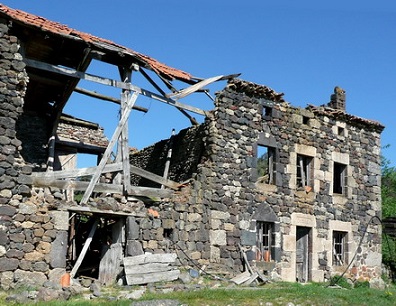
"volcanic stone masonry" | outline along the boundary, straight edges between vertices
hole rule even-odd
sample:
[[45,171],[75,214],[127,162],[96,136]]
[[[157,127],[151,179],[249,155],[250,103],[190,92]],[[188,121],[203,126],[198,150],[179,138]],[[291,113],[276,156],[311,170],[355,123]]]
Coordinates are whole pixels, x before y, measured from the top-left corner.
[[[236,274],[244,269],[240,247],[244,250],[251,265],[275,280],[296,281],[323,281],[345,270],[349,261],[354,259],[346,275],[355,279],[375,279],[381,276],[381,231],[377,217],[381,217],[380,166],[380,135],[384,127],[376,122],[349,115],[345,111],[345,91],[336,89],[329,104],[317,107],[297,108],[284,101],[282,95],[265,86],[235,79],[216,95],[215,106],[202,125],[181,131],[170,140],[165,140],[137,153],[131,153],[131,164],[162,175],[168,149],[172,148],[169,178],[181,183],[181,188],[171,198],[147,202],[117,194],[94,194],[87,205],[110,215],[115,212],[123,212],[118,217],[130,230],[122,246],[133,256],[147,251],[156,253],[177,252],[179,265],[192,266],[192,261],[219,273]],[[17,37],[9,35],[8,22],[0,20],[0,225],[0,287],[4,289],[31,285],[40,286],[49,281],[57,283],[66,271],[68,258],[67,251],[71,226],[68,221],[72,213],[64,207],[78,206],[77,202],[67,203],[63,191],[56,188],[37,188],[32,185],[31,172],[46,170],[47,149],[42,146],[48,141],[47,119],[23,111],[24,96],[27,90],[28,80]],[[258,172],[259,161],[258,150],[265,146],[271,153],[271,182]],[[267,241],[271,257],[263,257],[259,248]],[[132,176],[132,184],[150,186],[147,181]],[[265,229],[265,241],[259,235]]]

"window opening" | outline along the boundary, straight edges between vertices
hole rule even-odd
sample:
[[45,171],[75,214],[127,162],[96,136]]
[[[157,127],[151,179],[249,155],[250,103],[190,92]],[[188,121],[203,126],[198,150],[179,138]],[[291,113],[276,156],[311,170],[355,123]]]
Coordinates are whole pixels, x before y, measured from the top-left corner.
[[171,228],[164,228],[163,235],[165,239],[167,239],[172,240],[173,234],[173,229]]
[[266,184],[275,184],[275,179],[276,173],[275,168],[275,148],[264,146],[259,145],[257,149],[257,162],[258,182]]
[[346,264],[346,240],[347,234],[346,232],[334,231],[333,234],[333,265],[340,266]]
[[274,256],[275,240],[273,228],[273,223],[265,222],[257,222],[257,242],[256,261],[271,261]]
[[297,187],[299,188],[303,188],[309,186],[309,187],[313,187],[313,158],[311,157],[297,154]]
[[346,165],[334,162],[333,185],[333,193],[345,195],[346,177]]
[[344,136],[345,134],[345,129],[342,127],[337,127],[337,134],[340,136]]
[[303,124],[308,125],[309,123],[309,117],[303,116],[302,117]]
[[266,106],[264,106],[263,109],[263,113],[264,117],[271,117],[272,115],[272,107]]

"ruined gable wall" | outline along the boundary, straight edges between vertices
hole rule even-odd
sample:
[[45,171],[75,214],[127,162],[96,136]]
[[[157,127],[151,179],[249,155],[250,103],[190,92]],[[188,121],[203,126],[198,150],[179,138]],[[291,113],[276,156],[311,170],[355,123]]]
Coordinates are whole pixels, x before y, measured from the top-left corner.
[[[168,178],[177,182],[183,182],[191,178],[196,169],[196,167],[200,160],[202,154],[203,146],[202,137],[203,139],[203,126],[197,126],[188,129],[184,129],[170,139],[163,140],[140,151],[132,153],[130,156],[130,163],[133,165],[161,176],[163,175],[168,154],[168,150],[172,148],[172,153],[170,161],[169,175]],[[158,184],[149,181],[135,175],[131,175],[131,181],[133,185],[158,187]]]
[[[217,96],[215,112],[208,125],[211,132],[209,137],[205,138],[207,161],[198,167],[199,193],[200,201],[211,209],[210,219],[211,259],[220,263],[237,266],[238,262],[231,260],[238,249],[236,244],[251,240],[255,231],[255,220],[251,217],[262,203],[268,203],[278,218],[279,226],[276,241],[278,250],[276,258],[279,263],[276,271],[283,277],[295,275],[295,264],[288,264],[295,260],[295,251],[292,241],[296,239],[295,226],[313,226],[312,277],[315,281],[325,278],[338,271],[331,265],[332,250],[331,231],[338,228],[331,227],[330,220],[337,220],[336,224],[350,224],[353,233],[348,244],[351,259],[361,237],[372,216],[380,216],[380,130],[368,125],[355,124],[351,122],[339,122],[335,117],[316,114],[306,110],[292,107],[285,103],[275,103],[271,119],[264,118],[260,98],[250,97],[242,90],[234,90],[235,86],[229,86]],[[381,237],[380,227],[375,222],[371,222],[366,236],[351,271],[355,277],[380,277]],[[277,146],[277,186],[257,186],[256,159],[254,155],[256,142],[260,142]],[[297,153],[314,154],[314,190],[308,193],[297,190],[295,184],[296,168],[295,159]],[[348,189],[346,197],[332,195],[333,161],[348,163]],[[344,127],[346,133],[342,136],[336,135],[337,124]],[[304,218],[314,220],[312,224],[305,224]],[[292,243],[287,245],[286,240]]]
[[[16,122],[21,119],[23,102],[28,80],[21,54],[19,52],[20,45],[17,37],[11,35],[8,21],[0,19],[0,44],[1,48],[0,63],[0,190],[0,286],[4,291],[17,286],[40,286],[57,274],[54,279],[59,280],[60,276],[65,270],[65,256],[67,241],[67,224],[58,221],[66,219],[63,212],[50,212],[40,199],[36,199],[31,189],[29,175],[32,171],[31,165],[27,165],[21,155],[21,151],[24,144],[18,137]],[[54,199],[51,195],[47,200],[53,203]]]

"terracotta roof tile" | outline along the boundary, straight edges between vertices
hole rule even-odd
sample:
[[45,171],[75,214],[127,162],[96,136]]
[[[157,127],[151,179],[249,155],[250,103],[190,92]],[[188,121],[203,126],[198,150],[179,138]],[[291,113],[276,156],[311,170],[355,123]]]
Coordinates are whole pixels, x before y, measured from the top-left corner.
[[112,46],[120,49],[124,52],[129,54],[137,58],[145,63],[154,70],[154,71],[163,75],[170,79],[177,79],[186,81],[191,80],[192,76],[188,73],[168,66],[146,55],[144,55],[133,50],[117,44],[109,40],[103,39],[90,34],[78,31],[57,22],[51,21],[45,18],[22,11],[10,8],[0,3],[0,12],[15,20],[27,25],[39,28],[44,31],[50,32],[54,34],[77,37],[86,42],[94,44],[97,43]]

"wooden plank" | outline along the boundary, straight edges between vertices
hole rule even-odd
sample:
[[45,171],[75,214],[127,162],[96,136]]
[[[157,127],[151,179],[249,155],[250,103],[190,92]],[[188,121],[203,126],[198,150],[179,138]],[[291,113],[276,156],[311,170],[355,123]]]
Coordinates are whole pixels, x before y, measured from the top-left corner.
[[[77,87],[73,90],[76,92],[85,95],[95,98],[100,99],[106,101],[112,102],[117,104],[121,104],[121,100],[116,98],[100,94],[94,91],[91,91],[83,88]],[[148,109],[143,107],[134,105],[133,108],[135,110],[140,111],[146,113],[148,112]]]
[[132,216],[142,217],[146,216],[146,214],[141,212],[137,213],[133,212],[128,212],[106,211],[89,207],[85,206],[68,206],[64,208],[70,211],[75,212],[83,214],[93,215],[94,214],[106,216],[121,216],[125,217]]
[[[83,191],[87,190],[90,182],[76,181],[57,180],[52,179],[37,177],[33,177],[32,181],[32,185],[38,187],[56,187],[62,189],[74,188],[74,190]],[[169,189],[164,189],[145,187],[131,186],[128,192],[129,195],[149,197],[155,200],[155,198],[167,198],[172,197],[173,191]],[[106,193],[117,193],[122,194],[123,190],[123,185],[108,184],[102,183],[98,183],[94,185],[93,191],[97,192]]]
[[[124,191],[127,192],[131,186],[130,177],[130,160],[129,156],[130,152],[129,143],[128,122],[123,126],[119,140],[119,147],[118,149],[121,156],[120,162],[121,160],[123,167],[122,173],[123,175],[123,181]],[[132,75],[132,69],[127,69],[123,67],[119,67],[120,76],[124,82],[131,83]],[[121,113],[128,107],[127,103],[131,94],[130,90],[123,89],[121,97]]]
[[30,59],[24,59],[26,63],[30,67],[61,74],[72,77],[86,80],[94,82],[105,85],[116,87],[118,88],[131,90],[137,93],[167,104],[196,113],[202,115],[206,116],[206,111],[198,108],[175,101],[171,99],[154,93],[131,84],[118,81],[81,72],[74,69],[64,67],[60,67],[53,65]]
[[104,254],[99,264],[99,272],[98,279],[100,283],[107,286],[115,283],[118,274],[122,271],[121,267],[122,259],[122,247],[121,243],[115,243],[109,246],[106,245]]
[[98,278],[101,283],[105,285],[110,285],[115,283],[118,275],[123,271],[121,266],[123,257],[123,249],[122,245],[124,241],[124,219],[118,219],[111,227],[112,243],[110,246],[106,245],[104,247],[105,252],[103,255],[99,265],[99,274]]
[[126,280],[128,285],[135,285],[151,283],[155,282],[168,281],[172,281],[177,279],[180,275],[180,271],[176,269],[176,270],[167,271],[161,272],[150,273],[146,273],[138,275],[126,275]]
[[[67,189],[71,188],[75,190],[81,191],[85,191],[89,186],[89,182],[78,181],[64,180],[59,180],[48,178],[37,177],[33,177],[32,181],[32,185],[38,187],[54,187],[62,189]],[[98,183],[93,188],[94,192],[111,193],[123,193],[123,186],[121,185]]]
[[147,264],[136,265],[130,266],[124,266],[125,274],[129,275],[140,274],[157,272],[161,272],[168,271],[174,269],[173,267],[169,266],[169,264],[165,263],[149,263]]
[[173,263],[175,262],[177,258],[177,254],[175,253],[167,253],[163,254],[146,254],[135,256],[128,257],[124,257],[124,266],[129,266],[138,265],[146,263]]
[[205,79],[195,84],[175,93],[168,94],[167,96],[175,100],[177,100],[185,97],[201,89],[207,85],[217,81],[223,78],[225,76],[221,75]]
[[180,189],[181,184],[178,183],[168,179],[163,178],[163,177],[147,171],[138,167],[131,165],[130,170],[131,168],[131,173],[138,175],[152,181],[176,190]]
[[128,119],[133,106],[138,96],[138,95],[135,91],[130,97],[127,103],[126,107],[122,113],[119,123],[117,127],[99,164],[95,173],[92,177],[90,183],[85,192],[81,201],[82,205],[87,203],[96,183],[97,183],[102,172],[111,154],[113,148],[122,130]]
[[238,275],[231,279],[231,281],[239,285],[240,284],[241,284],[250,279],[251,275],[249,271],[246,271]]
[[[49,179],[56,180],[54,179],[75,178],[77,177],[93,175],[97,169],[96,165],[95,167],[82,168],[78,169],[69,170],[65,170],[49,172],[35,172],[31,174],[32,177],[37,178]],[[121,163],[114,163],[112,164],[108,164],[103,168],[102,173],[106,173],[119,171],[123,168]]]
[[95,220],[87,239],[86,240],[83,248],[72,270],[70,273],[70,277],[73,278],[77,272],[83,260],[92,240],[98,225],[98,220]]

